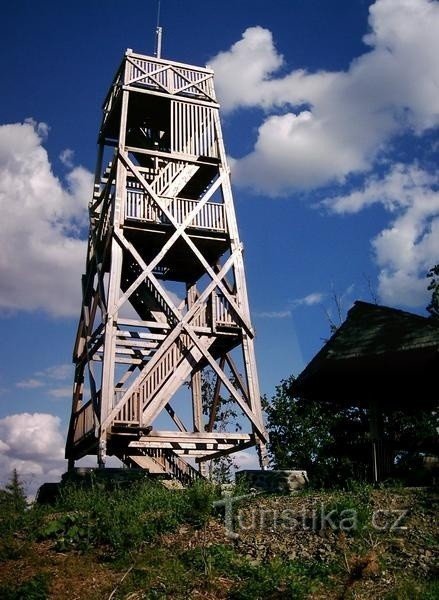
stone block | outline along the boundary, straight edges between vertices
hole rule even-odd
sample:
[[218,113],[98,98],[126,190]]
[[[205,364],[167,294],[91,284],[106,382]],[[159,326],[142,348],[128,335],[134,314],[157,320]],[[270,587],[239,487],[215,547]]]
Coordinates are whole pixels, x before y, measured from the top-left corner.
[[308,482],[307,472],[302,470],[243,470],[236,473],[236,483],[245,482],[251,488],[269,493],[286,494],[291,494],[296,492],[305,487]]

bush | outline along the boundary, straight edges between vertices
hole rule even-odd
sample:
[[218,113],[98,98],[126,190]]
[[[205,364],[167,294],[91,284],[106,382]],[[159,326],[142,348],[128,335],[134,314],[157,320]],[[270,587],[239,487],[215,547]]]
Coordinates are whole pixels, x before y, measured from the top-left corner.
[[78,512],[74,513],[61,514],[48,522],[40,529],[39,537],[43,539],[55,539],[55,549],[59,551],[65,551],[71,549],[75,549],[83,551],[87,550],[91,547],[95,529],[89,519],[87,514]]
[[213,511],[213,501],[218,498],[217,488],[209,482],[200,480],[195,482],[186,492],[186,517],[187,521],[198,527],[204,526],[208,521]]

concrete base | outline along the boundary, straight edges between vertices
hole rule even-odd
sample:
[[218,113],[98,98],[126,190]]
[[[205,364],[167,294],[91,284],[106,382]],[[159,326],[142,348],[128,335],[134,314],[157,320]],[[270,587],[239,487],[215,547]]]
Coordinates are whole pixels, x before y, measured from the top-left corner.
[[128,486],[135,482],[148,477],[148,472],[139,468],[130,469],[117,467],[112,468],[78,467],[66,472],[62,476],[62,484],[72,483],[79,484],[90,487],[94,485],[111,488]]
[[269,493],[286,494],[292,494],[305,487],[308,482],[307,472],[298,470],[243,470],[236,473],[236,483],[244,482],[252,488]]
[[138,481],[148,478],[148,472],[142,469],[108,468],[77,467],[64,473],[59,483],[44,483],[38,490],[36,496],[36,502],[39,504],[53,504],[57,499],[63,487],[67,485],[72,484],[85,488],[91,488],[96,487],[109,490],[124,487],[128,487]]

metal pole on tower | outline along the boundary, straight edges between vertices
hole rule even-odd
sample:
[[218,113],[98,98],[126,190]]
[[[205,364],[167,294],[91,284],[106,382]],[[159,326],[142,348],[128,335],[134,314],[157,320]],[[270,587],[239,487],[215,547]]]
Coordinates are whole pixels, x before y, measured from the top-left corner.
[[162,41],[162,33],[163,29],[160,25],[160,18],[161,0],[158,0],[157,14],[156,37],[156,43],[155,54],[156,58],[160,59],[161,57]]

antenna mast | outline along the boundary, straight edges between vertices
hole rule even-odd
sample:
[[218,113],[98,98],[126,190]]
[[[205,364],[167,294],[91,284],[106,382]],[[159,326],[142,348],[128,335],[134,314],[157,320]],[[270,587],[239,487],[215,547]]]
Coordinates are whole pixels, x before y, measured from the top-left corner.
[[161,0],[158,0],[157,15],[156,36],[156,45],[155,54],[156,58],[161,58],[162,36],[162,28],[160,25],[160,16]]

